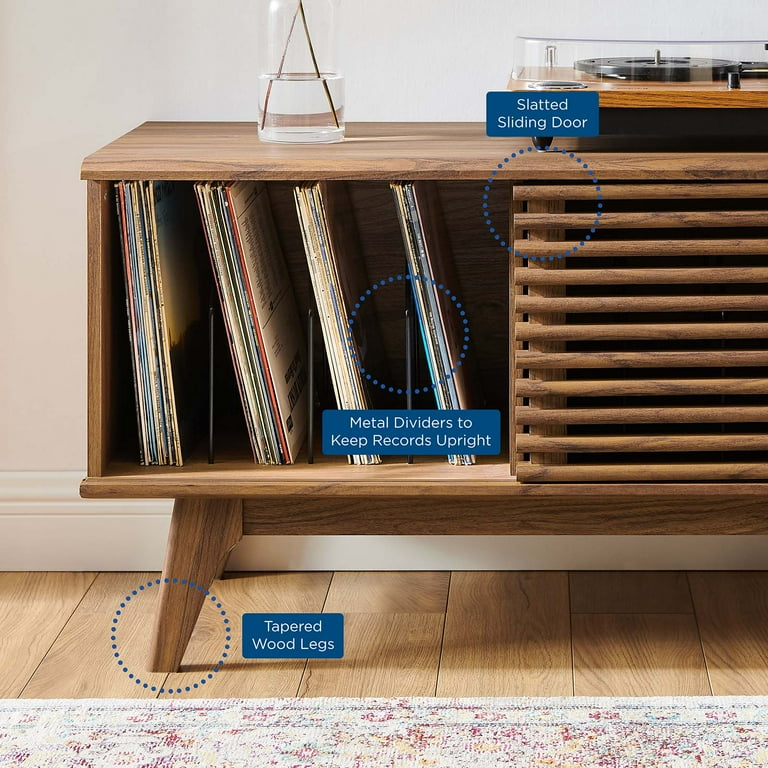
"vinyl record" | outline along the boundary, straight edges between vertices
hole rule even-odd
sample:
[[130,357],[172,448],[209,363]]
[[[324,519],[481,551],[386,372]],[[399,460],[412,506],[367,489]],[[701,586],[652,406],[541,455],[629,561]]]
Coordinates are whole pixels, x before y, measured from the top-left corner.
[[584,59],[575,62],[574,67],[577,71],[595,76],[628,80],[660,82],[676,82],[722,80],[726,79],[729,72],[739,72],[742,65],[738,62],[729,60],[685,57],[657,57],[617,57]]

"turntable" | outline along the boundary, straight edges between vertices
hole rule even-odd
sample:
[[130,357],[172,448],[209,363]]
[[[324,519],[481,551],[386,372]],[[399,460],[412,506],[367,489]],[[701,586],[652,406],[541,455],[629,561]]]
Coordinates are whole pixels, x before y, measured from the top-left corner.
[[[765,41],[669,42],[628,40],[616,41],[519,37],[515,39],[513,69],[508,88],[515,91],[598,91],[599,97],[600,135],[675,137],[768,137],[768,46]],[[554,137],[533,137],[537,149],[546,149]]]

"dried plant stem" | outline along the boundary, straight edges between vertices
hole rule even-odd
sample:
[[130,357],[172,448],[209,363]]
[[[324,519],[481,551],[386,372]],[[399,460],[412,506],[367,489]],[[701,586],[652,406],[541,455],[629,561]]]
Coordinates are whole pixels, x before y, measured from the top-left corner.
[[316,75],[322,82],[331,113],[332,113],[336,128],[340,127],[337,114],[327,81],[321,77],[308,26],[303,5],[303,0],[299,0],[299,10],[301,14],[306,36]]
[[[282,76],[285,61],[299,11],[301,1],[294,12],[286,42],[284,49],[276,75],[277,79]],[[265,128],[268,111],[268,107],[273,81],[271,78],[268,83],[266,92],[262,118],[261,129]]]
[[[336,127],[340,128],[337,112],[326,80],[321,76],[304,9],[303,0],[299,0],[294,12],[286,42],[275,79],[280,79],[282,73],[298,15],[301,14],[306,37],[316,76],[321,80],[333,119]],[[266,91],[262,118],[261,129],[265,128],[268,112],[268,106],[273,82],[270,78]]]

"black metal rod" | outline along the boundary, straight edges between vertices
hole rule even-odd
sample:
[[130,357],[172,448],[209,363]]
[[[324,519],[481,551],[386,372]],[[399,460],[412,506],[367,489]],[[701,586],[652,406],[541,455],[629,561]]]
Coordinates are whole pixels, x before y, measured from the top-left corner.
[[[413,406],[413,355],[414,351],[413,336],[413,320],[411,307],[407,306],[405,310],[405,330],[406,336],[405,343],[406,365],[406,406],[407,410],[412,410]],[[405,461],[409,464],[413,464],[413,455],[408,455]],[[409,291],[409,298],[408,303],[411,304],[411,294]]]

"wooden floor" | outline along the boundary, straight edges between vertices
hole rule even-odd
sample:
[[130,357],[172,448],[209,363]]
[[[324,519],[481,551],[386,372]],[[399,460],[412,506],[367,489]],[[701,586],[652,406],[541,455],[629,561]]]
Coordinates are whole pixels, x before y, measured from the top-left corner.
[[[152,686],[190,689],[180,696],[237,697],[334,696],[533,696],[768,695],[768,572],[589,572],[340,572],[332,573],[230,574],[212,587],[234,627],[227,663],[218,673],[211,673],[226,644],[220,609],[206,602],[180,673],[169,675],[146,672],[156,589],[146,587],[158,573],[0,573],[0,697],[153,697]],[[281,661],[243,660],[240,650],[240,616],[252,612],[323,612],[344,613],[346,656],[341,660]],[[111,629],[118,610],[120,667],[115,660]]]

